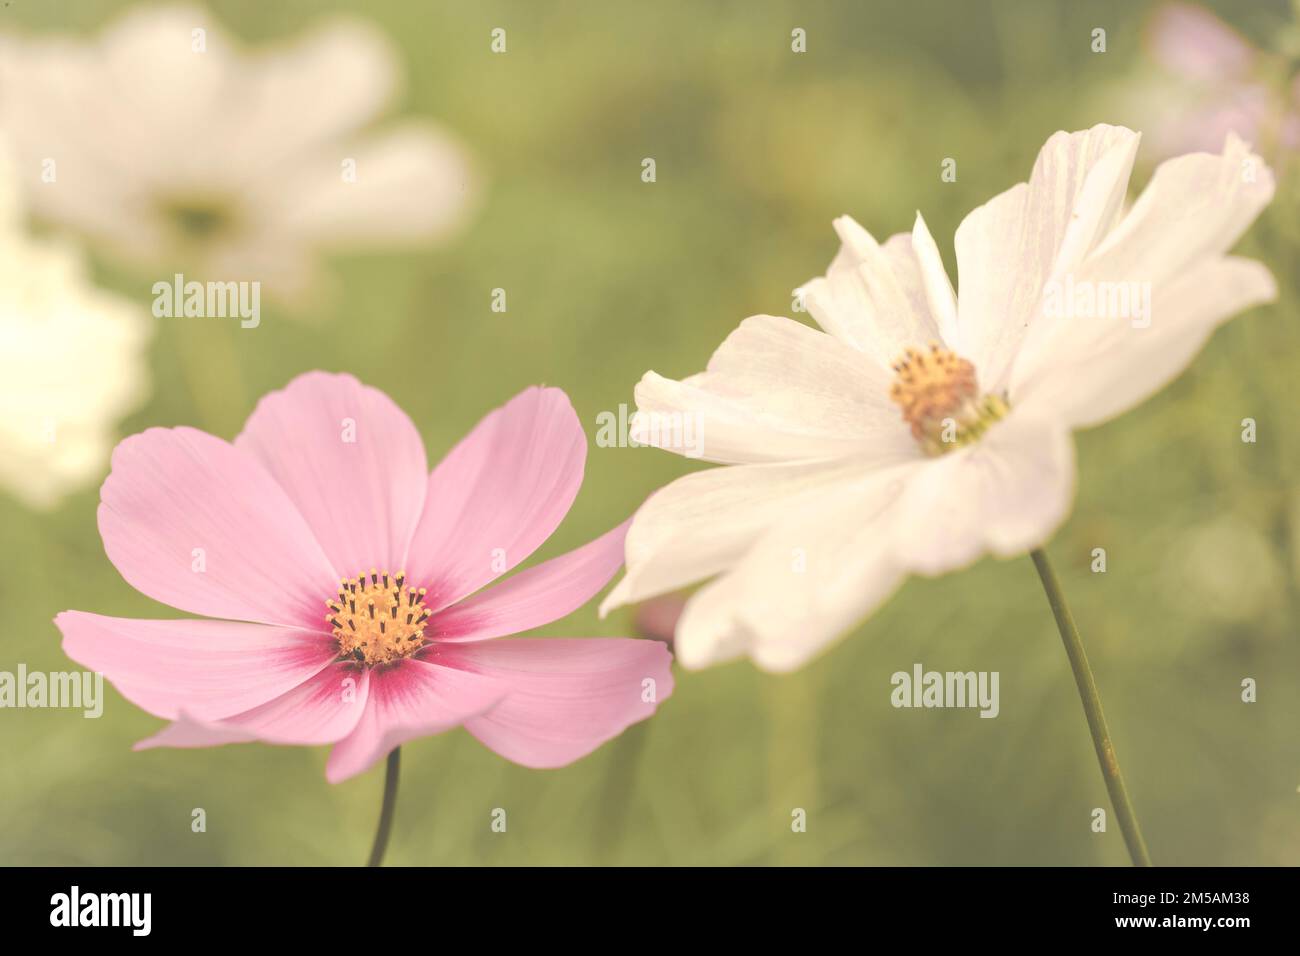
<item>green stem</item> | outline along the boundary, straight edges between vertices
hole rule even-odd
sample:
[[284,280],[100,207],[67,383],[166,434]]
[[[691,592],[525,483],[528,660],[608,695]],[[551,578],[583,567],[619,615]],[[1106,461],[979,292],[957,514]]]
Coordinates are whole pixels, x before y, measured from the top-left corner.
[[368,864],[369,868],[381,866],[387,846],[393,823],[400,772],[400,747],[390,752],[387,758],[384,788],[381,813]]
[[1030,554],[1040,577],[1070,661],[1104,780],[1134,866],[1148,867],[1152,865],[1122,774],[1106,723],[1098,690],[1077,629],[1056,575],[1044,551],[1037,548]]

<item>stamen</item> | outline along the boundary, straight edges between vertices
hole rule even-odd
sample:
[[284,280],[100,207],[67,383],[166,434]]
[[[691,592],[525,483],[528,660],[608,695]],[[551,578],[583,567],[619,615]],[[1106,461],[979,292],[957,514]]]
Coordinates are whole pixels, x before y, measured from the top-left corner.
[[896,378],[890,390],[890,398],[901,408],[903,420],[909,424],[914,437],[929,455],[939,455],[974,442],[1010,409],[1004,398],[995,394],[980,395],[974,366],[970,362],[936,343],[931,343],[926,351],[910,348],[892,365]]
[[[330,613],[326,619],[338,644],[340,660],[350,660],[368,667],[393,663],[417,653],[425,643],[423,626],[432,613],[423,603],[424,588],[417,590],[406,586],[405,571],[395,574],[373,568],[352,579],[345,579],[339,592],[339,601],[325,601]],[[405,607],[405,626],[398,625],[399,609]],[[362,602],[366,613],[357,616],[357,600]],[[406,601],[401,600],[405,589]]]

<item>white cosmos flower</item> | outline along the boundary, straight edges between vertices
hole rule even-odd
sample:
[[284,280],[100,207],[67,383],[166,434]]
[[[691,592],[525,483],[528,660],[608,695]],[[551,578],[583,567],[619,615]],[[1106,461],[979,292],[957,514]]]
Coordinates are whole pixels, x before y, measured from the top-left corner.
[[303,37],[254,52],[244,51],[198,7],[135,8],[108,26],[96,40],[7,36],[0,44],[0,125],[12,140],[34,213],[87,234],[128,264],[156,270],[184,267],[202,281],[258,281],[285,300],[301,297],[314,283],[317,253],[375,243],[418,241],[447,234],[464,220],[474,189],[464,150],[447,134],[427,120],[411,120],[370,132],[364,131],[395,95],[398,65],[391,43],[377,30],[359,19],[333,19]]
[[0,153],[0,410],[0,483],[32,508],[52,508],[66,493],[103,476],[116,437],[116,421],[140,403],[148,393],[149,374],[144,353],[151,331],[144,309],[92,286],[82,255],[63,240],[31,240],[24,232],[16,179],[8,157]]
[[[770,671],[796,668],[882,603],[907,574],[936,575],[971,564],[982,555],[1015,556],[1045,543],[1070,510],[1075,476],[1071,430],[1095,425],[1134,406],[1178,375],[1223,320],[1275,296],[1275,283],[1260,263],[1225,255],[1274,194],[1273,174],[1240,140],[1230,136],[1221,155],[1194,153],[1165,162],[1127,212],[1124,195],[1140,137],[1126,128],[1103,126],[1049,138],[1029,178],[970,213],[955,234],[961,298],[956,297],[924,221],[881,244],[847,216],[834,222],[842,244],[826,275],[804,286],[804,302],[824,332],[786,318],[761,315],[746,319],[716,351],[704,372],[679,382],[648,372],[637,386],[633,438],[681,452],[676,435],[702,436],[703,458],[731,466],[689,474],[654,494],[637,513],[626,541],[627,572],[601,611],[713,577],[691,597],[678,624],[675,648],[684,665],[698,667],[745,654]],[[691,415],[690,429],[667,427]],[[1133,295],[1127,311],[1116,296]]]

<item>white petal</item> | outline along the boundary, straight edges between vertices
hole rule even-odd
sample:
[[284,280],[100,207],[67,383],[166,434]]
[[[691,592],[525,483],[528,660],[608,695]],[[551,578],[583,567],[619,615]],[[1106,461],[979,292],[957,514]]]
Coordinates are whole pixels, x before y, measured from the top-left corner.
[[868,481],[842,485],[798,506],[781,505],[781,517],[733,569],[689,598],[678,625],[674,648],[680,662],[688,668],[705,667],[746,653],[764,670],[787,671],[800,666],[886,600],[903,576],[890,551],[890,539],[885,530],[889,508],[904,488],[909,474],[926,469],[926,463],[914,462],[875,473]]
[[[392,43],[380,29],[365,20],[341,17],[314,27],[310,32],[281,46],[259,49],[246,66],[251,95],[240,102],[229,118],[231,129],[259,144],[246,158],[249,163],[264,165],[292,159],[361,128],[377,116],[394,96],[398,86],[398,59]],[[341,154],[332,147],[336,179]]]
[[[133,159],[145,159],[152,148],[168,148],[171,162],[195,149],[191,134],[206,142],[216,131],[204,129],[223,107],[239,79],[239,53],[231,39],[202,8],[191,6],[132,8],[113,21],[96,44],[58,46],[59,41],[48,41],[52,58],[32,57],[49,68],[65,57],[70,65],[88,65],[97,84],[95,95],[107,113],[81,114],[81,122],[93,126],[116,126],[125,166]],[[97,130],[97,152],[106,153],[112,151],[102,128]],[[195,51],[196,31],[201,31],[203,50]]]
[[[203,261],[207,275],[238,277],[255,276],[266,293],[272,293],[281,301],[306,309],[311,305],[322,306],[338,296],[334,279],[320,268],[312,249],[300,242],[288,240],[272,231],[260,229],[236,242],[223,243],[213,247]],[[305,313],[308,320],[316,318],[310,313]]]
[[22,230],[25,216],[25,208],[13,155],[7,145],[0,143],[0,237],[6,238]]
[[[686,667],[703,667],[745,654],[766,670],[787,670],[799,666],[854,626],[887,598],[907,573],[934,575],[966,566],[987,553],[1005,557],[1023,553],[1044,543],[1068,513],[1074,486],[1073,444],[1068,431],[1058,424],[1015,409],[976,444],[934,459],[918,460],[873,471],[856,480],[842,480],[796,498],[757,497],[727,542],[728,550],[692,570],[707,573],[722,565],[731,568],[691,597],[679,622],[674,647]],[[708,500],[692,506],[687,487],[676,496],[676,524],[663,529],[654,559],[665,576],[674,560],[685,560],[721,526]],[[661,532],[650,512],[643,533],[648,541]],[[733,554],[752,539],[739,561]]]
[[1094,278],[1132,278],[1157,285],[1193,264],[1230,249],[1273,197],[1275,187],[1273,173],[1260,157],[1234,134],[1229,135],[1222,154],[1193,153],[1163,162],[1128,214],[1089,257],[1084,270]]
[[1151,301],[1151,325],[1136,328],[1131,321],[1118,318],[1077,319],[1045,362],[1015,386],[1016,400],[1040,413],[1050,413],[1075,428],[1090,427],[1130,409],[1167,384],[1191,362],[1218,325],[1242,311],[1276,298],[1276,284],[1267,269],[1256,261],[1232,257],[1225,257],[1203,263],[1162,285]]
[[[12,146],[18,178],[25,188],[29,205],[40,217],[70,224],[104,239],[129,238],[129,220],[139,213],[123,195],[136,192],[154,164],[154,155],[147,153],[159,131],[143,128],[122,100],[105,88],[104,68],[90,50],[64,41],[23,39],[0,36],[0,105],[6,141]],[[192,89],[188,75],[177,76],[174,86],[203,100],[203,90]],[[49,158],[55,161],[56,182],[43,182]],[[143,143],[146,156],[136,157],[136,147]]]
[[[478,190],[465,152],[457,142],[430,122],[411,122],[353,144],[340,145],[318,160],[298,162],[285,182],[271,182],[274,191],[266,193],[267,227],[292,241],[305,240],[320,248],[346,248],[361,244],[419,240],[443,235],[463,224]],[[355,162],[355,180],[343,179],[340,156]]]
[[891,514],[896,560],[906,571],[931,576],[962,568],[988,553],[1005,558],[1021,554],[1046,542],[1068,513],[1073,497],[1075,477],[1073,442],[1065,425],[1015,408],[1005,419],[992,427],[977,443],[931,460],[909,483]]
[[[1043,288],[1059,261],[1069,233],[1068,255],[1077,256],[1087,251],[1118,209],[1126,187],[1138,135],[1124,128],[1100,125],[1086,131],[1054,134],[1041,149],[1028,184],[1018,184],[970,213],[959,226],[955,240],[959,277],[959,326],[966,357],[974,363],[982,387],[988,391],[1003,391],[1011,361],[1038,310]],[[1090,206],[1086,216],[1077,210],[1082,196]]]
[[653,494],[637,512],[625,542],[627,573],[601,605],[602,615],[613,608],[671,591],[724,571],[738,561],[752,545],[783,514],[798,509],[836,489],[869,483],[877,470],[906,461],[869,453],[833,461],[796,464],[763,464],[710,469],[682,477]]
[[[1061,276],[1074,270],[1098,245],[1119,221],[1140,139],[1138,133],[1121,139],[1100,155],[1089,171],[1077,192],[1051,269],[1053,276]],[[1054,218],[1059,219],[1060,211],[1054,209]]]
[[842,244],[825,277],[813,280],[801,287],[806,306],[823,329],[847,345],[874,358],[885,369],[905,348],[939,338],[939,329],[926,304],[922,268],[907,236],[901,233],[882,246],[851,217],[843,216],[833,222]]
[[11,488],[33,507],[50,508],[66,493],[104,475],[118,420],[147,396],[151,386],[146,350],[153,327],[146,312],[133,303],[91,286],[89,270],[79,251],[59,239],[30,239],[21,233],[0,233],[0,407],[6,411],[0,419],[0,485]]
[[[1096,306],[1091,317],[1073,317],[1068,309],[1035,324],[1015,361],[1008,387],[1012,401],[1018,403],[1058,367],[1078,368],[1120,342],[1137,349],[1136,343],[1183,328],[1194,340],[1182,347],[1161,343],[1183,356],[1171,370],[1181,369],[1209,335],[1204,322],[1216,323],[1230,317],[1232,312],[1271,298],[1261,281],[1235,278],[1244,266],[1222,266],[1222,254],[1231,247],[1274,195],[1272,171],[1241,140],[1230,134],[1221,156],[1199,152],[1163,162],[1129,213],[1077,267],[1057,277],[1057,303],[1067,308],[1081,289],[1097,299],[1115,289],[1129,297],[1151,296],[1151,328],[1126,333],[1126,324],[1136,317],[1131,309],[1117,316],[1110,307]],[[1207,290],[1209,302],[1188,308],[1189,282],[1204,269],[1228,284],[1224,290]],[[1164,364],[1157,360],[1150,382],[1127,394],[1147,395],[1171,376],[1158,373]],[[1089,412],[1077,421],[1094,423],[1107,416]],[[1183,320],[1192,311],[1206,316],[1204,321]],[[1116,413],[1131,404],[1105,402]],[[1090,391],[1082,400],[1091,402],[1096,396]]]
[[635,391],[638,409],[630,438],[691,457],[724,463],[804,460],[835,457],[876,449],[883,453],[916,454],[915,445],[888,397],[890,374],[828,335],[788,319],[756,315],[746,320],[718,347],[705,372],[677,383],[652,372],[645,374]]
[[957,315],[957,301],[938,248],[920,212],[918,211],[910,241],[910,247],[915,257],[925,295],[926,305],[941,338],[951,349],[962,353]]

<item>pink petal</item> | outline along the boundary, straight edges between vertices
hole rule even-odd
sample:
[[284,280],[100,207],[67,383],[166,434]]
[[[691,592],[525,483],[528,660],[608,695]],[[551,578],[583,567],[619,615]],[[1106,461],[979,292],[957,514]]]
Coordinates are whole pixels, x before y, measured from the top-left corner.
[[686,595],[681,591],[652,598],[638,605],[634,618],[636,631],[642,637],[665,642],[671,647],[674,641],[676,629],[687,602]]
[[313,372],[296,377],[286,388],[263,397],[234,444],[260,461],[298,508],[339,576],[352,576],[374,567],[397,572],[404,561],[408,544],[423,507],[428,464],[422,442],[409,417],[382,392],[363,385],[350,375]]
[[204,720],[228,717],[261,705],[299,686],[325,668],[337,653],[330,636],[307,630],[213,620],[134,620],[67,610],[54,619],[64,636],[63,649],[70,658],[90,670],[102,672],[124,697],[154,716],[176,719],[182,711]]
[[606,534],[571,552],[534,566],[434,616],[425,632],[436,641],[478,641],[524,632],[562,618],[580,607],[606,585],[623,563],[623,543],[630,523],[631,518]]
[[436,611],[472,593],[526,559],[553,532],[568,511],[582,482],[587,440],[567,396],[560,389],[532,387],[484,418],[434,470],[429,479],[424,511],[412,541],[407,562],[408,579],[428,586],[427,606]]
[[324,601],[336,591],[338,577],[300,514],[275,480],[250,455],[215,437],[190,428],[154,429],[123,440],[112,454],[112,471],[101,489],[99,528],[109,558],[130,585],[156,600],[193,614],[295,626],[318,626],[324,617]]
[[327,779],[335,784],[362,772],[384,757],[394,748],[412,739],[444,732],[489,709],[505,696],[508,686],[497,680],[419,660],[407,659],[394,666],[371,671],[370,696],[364,713],[354,731],[338,743],[331,752],[327,768]]
[[202,720],[187,710],[182,711],[178,719],[151,737],[137,743],[133,749],[142,750],[161,746],[187,748],[255,741],[292,745],[317,745],[337,742],[353,731],[367,707],[371,673],[346,662],[336,662],[328,665],[311,678],[292,690],[257,707],[221,720]]
[[592,639],[510,639],[438,646],[439,662],[506,682],[512,690],[508,697],[486,714],[467,721],[466,728],[491,749],[515,763],[537,768],[559,767],[579,759],[632,724],[653,715],[658,702],[672,694],[671,654],[659,640]]

